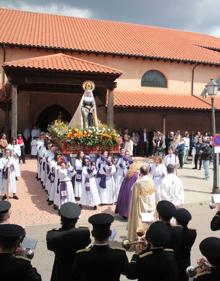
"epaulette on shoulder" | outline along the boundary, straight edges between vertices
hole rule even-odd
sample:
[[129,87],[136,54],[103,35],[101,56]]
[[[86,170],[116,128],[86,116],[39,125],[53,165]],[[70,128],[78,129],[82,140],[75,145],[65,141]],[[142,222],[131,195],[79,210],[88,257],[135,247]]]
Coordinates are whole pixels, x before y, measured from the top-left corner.
[[167,252],[174,252],[174,250],[170,248],[164,248],[164,251]]
[[172,229],[173,228],[177,228],[175,229],[180,228],[182,227],[179,225],[177,225],[171,224]]
[[88,228],[88,226],[84,225],[79,225],[78,228]]
[[152,251],[148,251],[150,252],[147,252],[139,256],[139,258],[143,258],[152,254],[154,253]]
[[124,248],[118,247],[110,247],[114,250],[119,250],[125,252],[126,250]]
[[60,229],[60,227],[59,227],[52,229],[52,231],[59,231]]
[[24,260],[30,262],[32,260],[28,258],[23,256],[15,256],[17,260],[18,259]]
[[79,253],[86,252],[90,252],[92,250],[90,249],[92,248],[88,247],[77,251],[76,253],[78,254]]

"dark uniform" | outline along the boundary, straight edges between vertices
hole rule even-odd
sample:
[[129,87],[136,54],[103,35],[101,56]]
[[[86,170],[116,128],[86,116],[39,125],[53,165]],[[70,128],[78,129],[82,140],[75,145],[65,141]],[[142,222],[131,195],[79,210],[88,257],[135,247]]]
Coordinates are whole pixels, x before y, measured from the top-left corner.
[[220,212],[219,210],[213,218],[211,222],[211,230],[213,231],[220,230]]
[[151,244],[150,249],[140,255],[134,254],[128,268],[127,278],[132,279],[138,279],[138,281],[177,281],[178,275],[176,259],[173,250],[164,248],[164,245],[168,243],[166,242],[171,239],[170,231],[164,223],[160,222],[154,222],[149,228],[146,234],[146,238]]
[[12,254],[0,253],[0,269],[1,267],[0,274],[0,280],[3,281],[40,281],[42,280],[40,275],[38,274],[36,269],[32,267],[32,266],[29,260],[21,257],[16,257]]
[[120,274],[126,274],[128,260],[124,249],[113,249],[108,246],[110,245],[94,245],[93,247],[86,249],[78,251],[74,262],[73,273],[73,280],[88,281],[116,281],[120,280]]
[[[128,264],[128,260],[125,251],[122,249],[113,249],[109,247],[108,243],[104,244],[95,244],[91,247],[83,250],[78,251],[75,258],[73,268],[73,280],[88,281],[120,281],[120,274],[126,274]],[[93,231],[99,229],[97,230],[103,233],[108,233],[110,230],[110,226],[113,220],[112,216],[108,214],[98,214],[89,218],[89,222],[93,224]],[[93,233],[93,234],[95,238],[95,234]]]
[[176,210],[176,212],[175,217],[179,226],[175,227],[180,230],[181,234],[181,244],[179,248],[177,249],[176,256],[178,266],[179,276],[179,281],[188,281],[188,277],[186,274],[186,268],[191,265],[191,249],[194,243],[197,236],[197,232],[193,229],[189,229],[187,226],[192,217],[189,211],[183,208],[180,208]]
[[0,201],[0,224],[5,223],[9,217],[9,211],[11,207],[11,206],[10,202],[6,201]]
[[[75,257],[75,253],[80,249],[85,248],[90,242],[90,234],[89,229],[85,227],[81,228],[74,228],[66,229],[62,227],[56,231],[56,229],[52,230],[47,233],[47,246],[48,250],[55,252],[55,257],[51,279],[51,281],[66,281],[73,280],[71,272],[72,265]],[[60,210],[61,216],[70,219],[78,219],[81,211],[80,207],[76,204],[68,202],[62,205]]]
[[169,229],[171,237],[171,240],[167,243],[166,248],[169,248],[174,250],[175,257],[176,256],[178,256],[181,246],[182,240],[182,229],[180,227],[174,226],[169,223],[166,223]]
[[173,249],[175,255],[178,255],[178,252],[181,246],[182,240],[182,233],[181,229],[175,226],[172,226],[170,223],[171,218],[174,217],[175,217],[176,211],[176,207],[170,202],[166,200],[162,200],[158,202],[157,207],[157,211],[159,215],[159,217],[163,219],[163,221],[168,227],[170,232],[171,238],[165,246],[167,248]]
[[[0,253],[0,280],[3,281],[40,281],[42,280],[40,275],[38,274],[36,269],[31,266],[30,260],[27,259],[22,257],[17,257],[12,253]],[[1,224],[0,227],[0,245],[5,243],[4,241],[8,240],[14,244],[14,241],[19,241],[20,238],[24,236],[25,232],[23,228],[20,226],[12,224]]]
[[219,281],[220,279],[220,238],[210,237],[205,239],[200,243],[200,250],[203,256],[205,256],[212,266],[210,270],[210,271],[205,272],[198,275],[194,280],[197,281]]

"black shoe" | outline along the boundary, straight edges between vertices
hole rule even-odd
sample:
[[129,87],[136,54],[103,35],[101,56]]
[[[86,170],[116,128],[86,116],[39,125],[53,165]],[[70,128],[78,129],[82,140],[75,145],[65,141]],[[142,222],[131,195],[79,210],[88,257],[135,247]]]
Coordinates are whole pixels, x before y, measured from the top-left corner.
[[53,207],[54,210],[58,210],[58,208],[55,204]]
[[7,196],[5,194],[2,198],[2,200],[6,200],[7,198]]
[[193,167],[195,168],[191,168],[193,169],[197,169],[197,167]]
[[18,200],[19,199],[17,195],[15,193],[13,196],[13,200],[14,199]]
[[14,177],[16,178],[16,181],[18,181],[18,177]]
[[97,210],[97,206],[95,206],[94,205],[93,210]]
[[53,203],[53,201],[48,201],[48,205],[52,205]]

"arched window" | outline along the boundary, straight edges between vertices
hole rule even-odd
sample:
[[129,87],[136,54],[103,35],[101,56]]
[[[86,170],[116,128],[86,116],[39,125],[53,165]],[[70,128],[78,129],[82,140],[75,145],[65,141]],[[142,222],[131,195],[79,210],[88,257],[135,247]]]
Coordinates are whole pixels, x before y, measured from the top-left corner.
[[150,70],[146,72],[145,72],[143,76],[142,77],[141,82],[141,86],[144,87],[154,87],[167,88],[167,80],[165,76],[159,71],[155,70]]

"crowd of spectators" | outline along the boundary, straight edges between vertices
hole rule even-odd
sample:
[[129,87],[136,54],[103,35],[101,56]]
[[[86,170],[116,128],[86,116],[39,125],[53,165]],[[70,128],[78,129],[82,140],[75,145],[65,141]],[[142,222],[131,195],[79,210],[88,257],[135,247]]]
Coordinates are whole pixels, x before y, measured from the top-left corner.
[[135,156],[139,156],[146,157],[159,155],[163,157],[168,154],[168,151],[171,146],[174,154],[178,156],[179,164],[179,168],[183,168],[183,165],[189,161],[189,155],[191,160],[194,165],[193,169],[201,169],[202,163],[205,171],[205,178],[208,179],[209,177],[209,168],[210,162],[212,158],[212,137],[209,132],[200,133],[202,132],[193,132],[189,133],[188,131],[183,132],[177,131],[171,131],[166,135],[159,131],[148,131],[145,127],[143,130],[130,132],[128,129],[124,129],[123,133],[121,134],[122,140],[121,146],[130,152],[130,155]]

